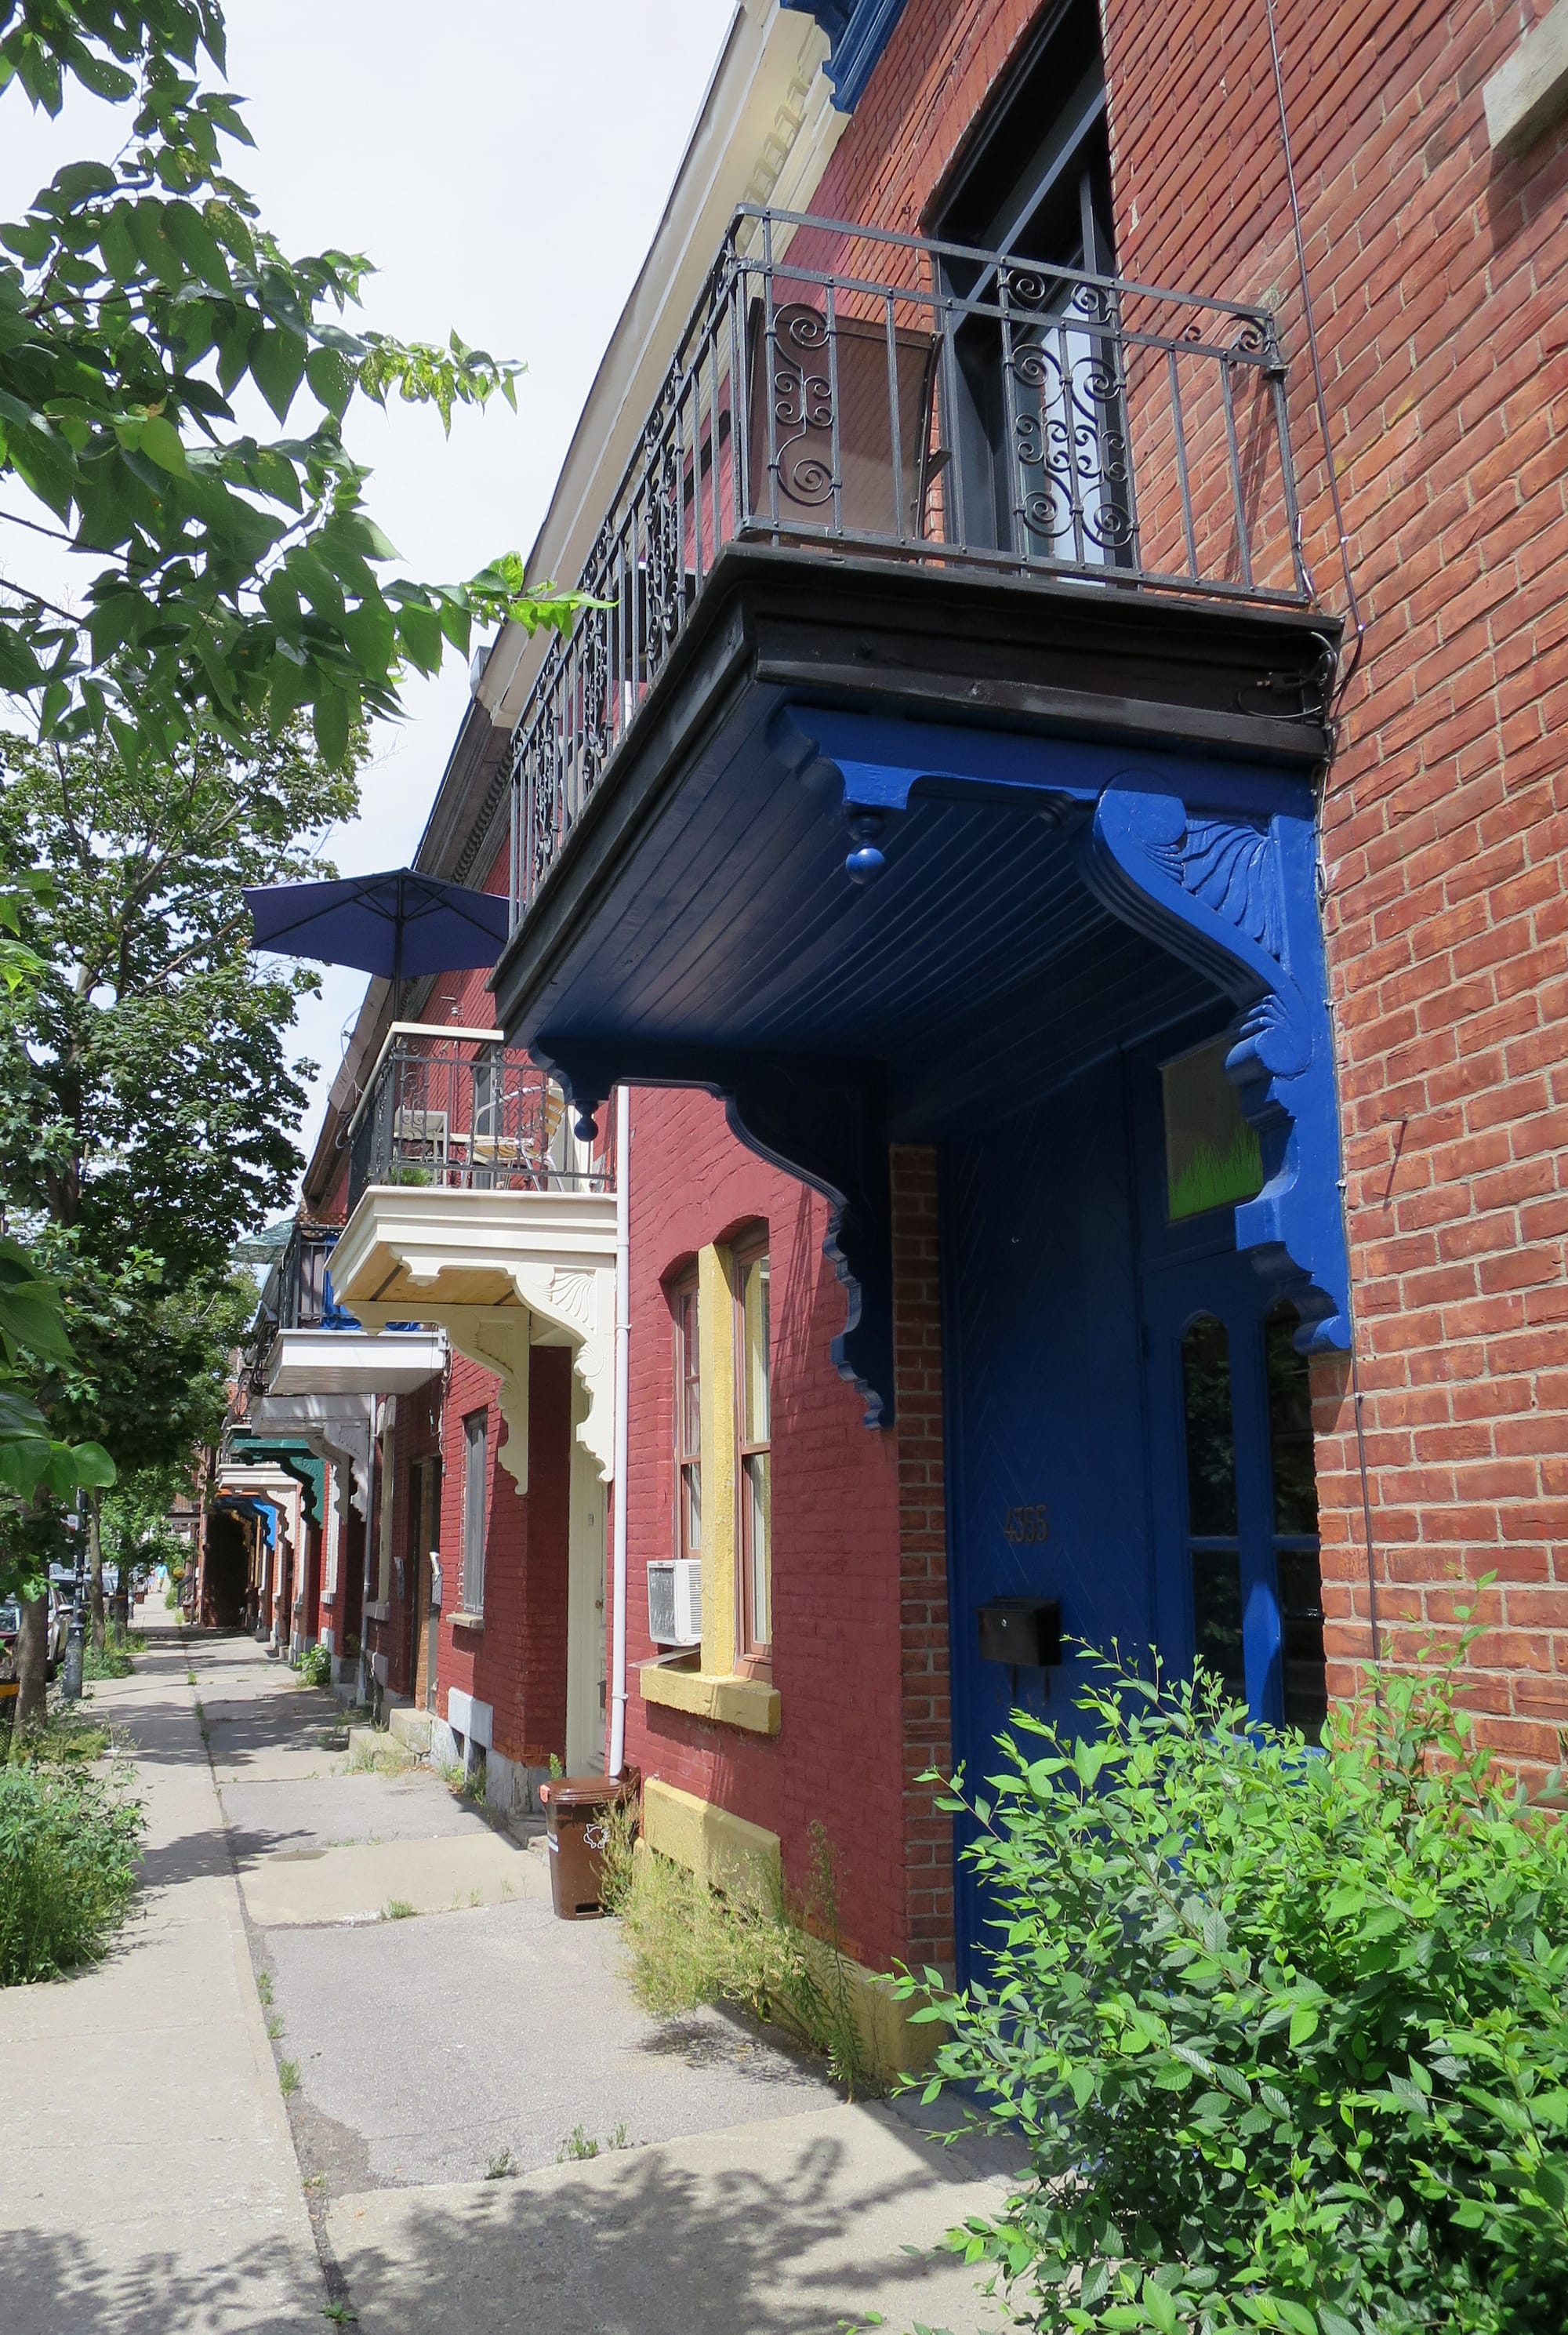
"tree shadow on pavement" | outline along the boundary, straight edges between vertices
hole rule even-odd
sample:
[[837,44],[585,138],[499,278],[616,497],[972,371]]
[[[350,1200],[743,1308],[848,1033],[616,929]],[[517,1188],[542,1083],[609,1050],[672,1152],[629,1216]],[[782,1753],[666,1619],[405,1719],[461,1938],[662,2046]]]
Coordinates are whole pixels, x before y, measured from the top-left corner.
[[[716,2161],[702,2169],[653,2149],[597,2160],[570,2172],[455,2190],[382,2192],[373,2201],[349,2197],[334,2210],[331,2228],[344,2278],[364,2335],[823,2335],[882,2316],[891,2334],[917,2323],[976,2335],[1009,2325],[1002,2304],[981,2294],[981,2274],[935,2245],[942,2231],[975,2207],[978,2168],[972,2159],[886,2132],[873,2156],[825,2134],[780,2147],[770,2168]],[[896,2119],[871,2111],[886,2128]]]
[[[167,2251],[138,2253],[129,2225],[101,2233],[93,2243],[78,2235],[27,2227],[11,2220],[5,2238],[4,2306],[0,2320],[7,2335],[297,2335],[322,2325],[325,2288],[316,2262],[295,2252],[293,2262],[282,2243],[256,2244],[225,2259],[219,2231],[205,2237],[212,2260],[180,2258]],[[157,2181],[155,2165],[139,2176]]]

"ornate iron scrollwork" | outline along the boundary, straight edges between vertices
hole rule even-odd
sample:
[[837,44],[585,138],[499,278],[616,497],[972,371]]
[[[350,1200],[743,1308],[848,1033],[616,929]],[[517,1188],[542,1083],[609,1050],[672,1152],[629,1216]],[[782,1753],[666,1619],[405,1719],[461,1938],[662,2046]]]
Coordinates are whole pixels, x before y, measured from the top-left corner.
[[[770,378],[779,498],[808,508],[819,507],[832,500],[836,481],[830,453],[834,414],[832,375],[832,328],[822,312],[806,303],[793,303],[778,309],[774,321]],[[828,371],[812,370],[812,359],[828,353]],[[828,459],[824,460],[820,442],[822,432],[828,435]]]

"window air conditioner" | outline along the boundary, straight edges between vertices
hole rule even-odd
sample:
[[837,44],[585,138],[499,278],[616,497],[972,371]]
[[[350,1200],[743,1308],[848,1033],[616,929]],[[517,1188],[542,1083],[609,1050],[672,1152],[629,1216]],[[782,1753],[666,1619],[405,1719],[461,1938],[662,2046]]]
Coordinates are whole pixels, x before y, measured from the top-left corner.
[[689,1647],[700,1645],[702,1639],[701,1561],[697,1559],[651,1561],[647,1566],[649,1636],[656,1645]]

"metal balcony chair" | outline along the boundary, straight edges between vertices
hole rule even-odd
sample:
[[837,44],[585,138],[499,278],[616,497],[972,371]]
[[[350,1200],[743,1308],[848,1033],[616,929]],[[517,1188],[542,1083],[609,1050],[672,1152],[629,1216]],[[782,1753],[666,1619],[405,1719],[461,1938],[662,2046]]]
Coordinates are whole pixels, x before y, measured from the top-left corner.
[[[763,301],[752,301],[749,323],[748,466],[750,517],[754,525],[892,543],[926,540],[932,485],[950,459],[948,450],[932,446],[938,345],[935,335],[898,327],[892,335],[892,363],[885,322],[838,313],[833,316],[807,301],[776,307],[769,332]],[[895,478],[894,412],[899,423]]]

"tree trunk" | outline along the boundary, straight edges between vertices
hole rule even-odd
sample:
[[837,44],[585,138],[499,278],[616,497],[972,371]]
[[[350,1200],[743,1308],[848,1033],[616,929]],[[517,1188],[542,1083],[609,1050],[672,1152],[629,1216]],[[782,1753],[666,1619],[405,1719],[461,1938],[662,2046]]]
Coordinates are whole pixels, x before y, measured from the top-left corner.
[[46,1718],[46,1686],[48,1594],[46,1590],[36,1598],[19,1597],[19,1626],[16,1647],[19,1688],[15,1723],[15,1737],[44,1728]]
[[100,1508],[98,1491],[90,1489],[85,1496],[89,1581],[89,1600],[91,1622],[91,1642],[95,1651],[103,1652],[106,1640]]

